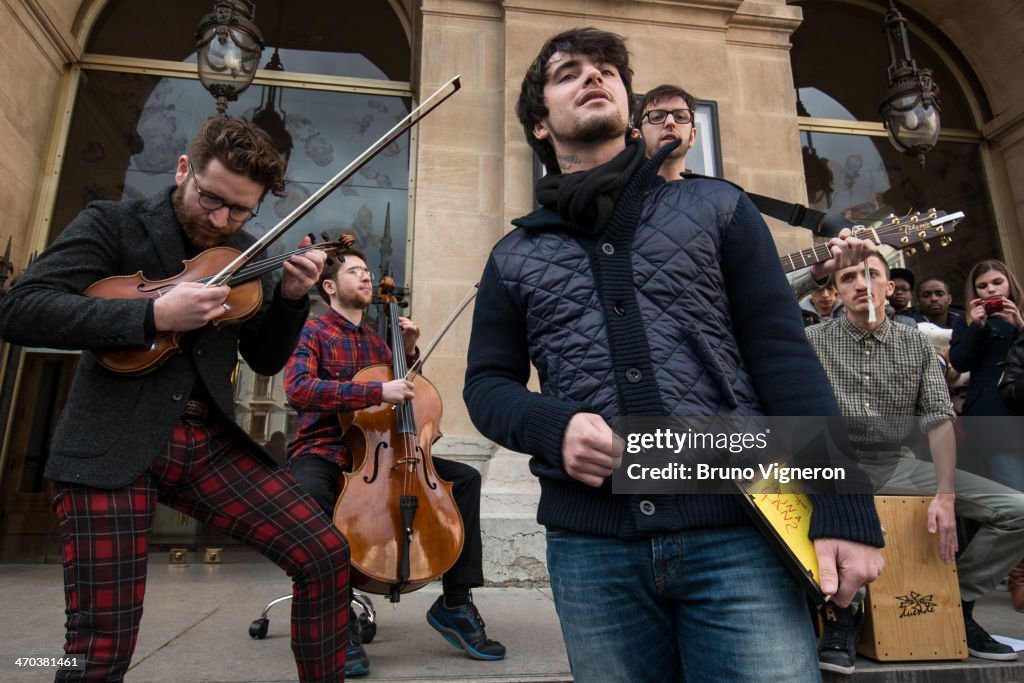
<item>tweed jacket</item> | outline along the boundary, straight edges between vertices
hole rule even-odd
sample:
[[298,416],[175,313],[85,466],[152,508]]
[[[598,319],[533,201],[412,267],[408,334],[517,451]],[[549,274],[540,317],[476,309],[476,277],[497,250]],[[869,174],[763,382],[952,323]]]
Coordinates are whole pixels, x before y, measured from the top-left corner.
[[[0,336],[19,345],[83,350],[70,396],[53,435],[45,472],[47,478],[103,488],[122,488],[143,473],[165,446],[186,401],[195,392],[211,397],[212,407],[241,438],[249,439],[233,422],[233,395],[231,379],[240,352],[253,371],[271,376],[285,365],[308,313],[309,301],[285,302],[270,276],[263,277],[264,302],[258,314],[242,325],[206,326],[183,335],[182,350],[153,371],[143,375],[123,375],[110,372],[98,363],[90,350],[146,344],[146,318],[153,301],[145,299],[103,299],[83,296],[83,290],[106,276],[142,274],[149,280],[163,280],[181,273],[185,256],[183,231],[175,217],[169,190],[142,201],[95,202],[86,208],[45,252],[34,261],[0,305]],[[226,244],[242,251],[255,240],[240,231]]]

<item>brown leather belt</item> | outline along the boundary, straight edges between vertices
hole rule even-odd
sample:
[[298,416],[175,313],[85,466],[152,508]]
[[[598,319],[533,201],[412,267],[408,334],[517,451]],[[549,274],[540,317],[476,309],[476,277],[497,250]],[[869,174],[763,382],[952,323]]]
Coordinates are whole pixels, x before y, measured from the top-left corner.
[[196,400],[188,400],[185,404],[181,417],[184,419],[201,420],[206,420],[209,414],[208,406],[203,402]]

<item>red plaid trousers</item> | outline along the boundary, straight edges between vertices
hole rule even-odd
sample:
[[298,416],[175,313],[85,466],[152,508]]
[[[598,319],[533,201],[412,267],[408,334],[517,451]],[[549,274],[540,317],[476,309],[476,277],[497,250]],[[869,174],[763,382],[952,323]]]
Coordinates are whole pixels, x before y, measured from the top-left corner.
[[179,420],[164,453],[155,460],[148,472],[126,488],[111,491],[56,482],[54,504],[63,546],[67,623],[65,652],[86,657],[86,671],[61,671],[57,680],[121,681],[128,668],[137,640],[145,590],[149,533],[157,501],[187,514],[255,548],[285,570],[293,581],[291,641],[300,681],[343,681],[347,624],[348,550],[346,540],[290,475],[268,465],[224,433],[220,425]]

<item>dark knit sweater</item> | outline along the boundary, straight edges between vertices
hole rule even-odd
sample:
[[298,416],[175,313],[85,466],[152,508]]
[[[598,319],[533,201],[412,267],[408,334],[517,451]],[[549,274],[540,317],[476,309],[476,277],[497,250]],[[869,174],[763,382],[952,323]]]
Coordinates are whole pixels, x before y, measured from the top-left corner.
[[[544,525],[597,535],[634,539],[677,530],[746,524],[748,520],[732,496],[612,496],[609,482],[599,489],[586,486],[566,475],[561,460],[561,442],[567,422],[576,412],[650,416],[678,414],[666,408],[664,386],[660,388],[635,284],[633,258],[638,226],[652,215],[649,202],[658,202],[664,191],[676,192],[656,176],[661,154],[642,166],[624,189],[604,230],[597,235],[544,207],[515,222],[518,228],[505,239],[523,239],[529,233],[563,235],[567,251],[582,249],[590,265],[591,287],[600,301],[610,360],[614,368],[615,404],[592,405],[590,396],[567,396],[541,371],[542,394],[527,390],[531,359],[530,302],[510,295],[500,263],[492,252],[482,278],[474,315],[464,397],[475,425],[484,435],[509,448],[532,455],[531,470],[541,479],[542,495],[537,519]],[[735,344],[743,353],[741,378],[720,377],[710,414],[840,415],[827,379],[805,337],[799,311],[781,269],[769,232],[748,198],[739,194],[719,255],[724,284],[720,314],[731,319]],[[882,538],[870,496],[843,496],[816,501],[819,513],[811,520],[813,537],[837,537],[882,546]],[[640,499],[654,502],[655,514],[640,514]],[[709,362],[697,370],[714,373],[714,350],[708,350]],[[672,230],[672,225],[655,225],[657,230]],[[571,310],[573,297],[567,296],[565,306]]]

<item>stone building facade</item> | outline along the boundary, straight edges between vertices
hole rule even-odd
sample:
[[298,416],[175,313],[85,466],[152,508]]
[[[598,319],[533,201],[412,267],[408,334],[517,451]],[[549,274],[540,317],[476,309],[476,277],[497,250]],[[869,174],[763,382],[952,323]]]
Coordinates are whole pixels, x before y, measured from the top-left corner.
[[[754,192],[816,205],[849,195],[833,208],[859,218],[886,207],[900,214],[938,197],[951,212],[964,200],[977,207],[945,256],[921,254],[911,267],[964,274],[974,259],[997,255],[1024,273],[1024,82],[1024,8],[1009,0],[907,0],[898,4],[909,20],[917,61],[942,75],[944,134],[924,173],[906,165],[886,142],[878,114],[863,113],[884,95],[887,52],[882,25],[887,3],[876,0],[600,0],[290,0],[257,0],[257,21],[268,43],[261,62],[279,45],[285,65],[303,65],[290,73],[259,72],[248,103],[232,104],[228,113],[252,111],[272,84],[287,89],[279,104],[293,117],[287,127],[310,173],[302,185],[313,188],[378,122],[420,100],[457,73],[463,89],[423,122],[392,156],[319,216],[315,231],[332,226],[371,234],[379,247],[384,203],[393,217],[396,274],[411,290],[411,312],[429,339],[476,282],[491,246],[509,229],[511,219],[532,209],[536,164],[513,110],[523,73],[545,39],[565,27],[591,25],[625,35],[633,57],[638,93],[664,82],[682,85],[704,102],[708,118],[698,137],[714,167],[706,169]],[[160,3],[119,0],[9,0],[0,6],[6,41],[0,78],[0,202],[4,211],[3,234],[15,277],[89,199],[152,189],[160,178],[160,154],[174,156],[201,116],[213,114],[213,99],[196,95],[193,36],[198,19],[212,7],[210,0]],[[18,557],[43,557],[35,538],[53,533],[40,472],[46,440],[74,364],[74,355],[0,344],[0,489],[0,532]],[[473,461],[486,471],[489,576],[512,583],[543,580],[542,539],[531,519],[535,487],[520,455],[498,452],[475,432],[460,398],[470,319],[468,313],[453,327],[431,358],[427,371],[446,403],[440,452]],[[243,402],[255,381],[243,380],[239,414],[260,425],[265,439],[288,428],[277,381],[262,408]],[[809,247],[809,233],[769,220],[780,254]],[[830,165],[827,200],[813,190],[807,150]],[[325,120],[331,106],[354,112],[342,128]]]

